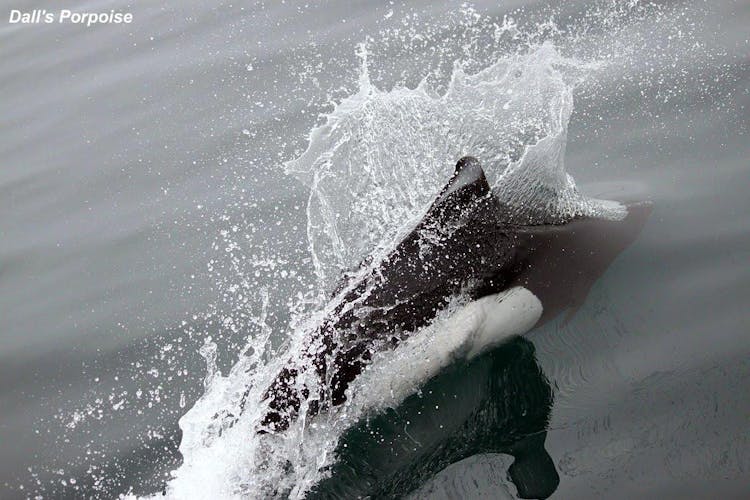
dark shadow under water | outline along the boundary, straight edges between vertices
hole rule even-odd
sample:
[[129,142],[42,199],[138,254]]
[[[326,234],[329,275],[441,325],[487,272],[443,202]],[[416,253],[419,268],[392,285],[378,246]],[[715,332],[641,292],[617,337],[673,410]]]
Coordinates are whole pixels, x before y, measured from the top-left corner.
[[480,453],[507,453],[515,458],[508,472],[521,498],[547,498],[556,490],[559,478],[553,462],[544,446],[547,427],[553,403],[553,390],[537,362],[533,343],[519,337],[469,362],[458,362],[428,382],[419,393],[411,396],[395,409],[390,409],[350,429],[341,440],[337,449],[338,460],[331,470],[331,476],[317,485],[307,498],[313,499],[336,498],[401,498],[418,488],[438,472],[451,464]]

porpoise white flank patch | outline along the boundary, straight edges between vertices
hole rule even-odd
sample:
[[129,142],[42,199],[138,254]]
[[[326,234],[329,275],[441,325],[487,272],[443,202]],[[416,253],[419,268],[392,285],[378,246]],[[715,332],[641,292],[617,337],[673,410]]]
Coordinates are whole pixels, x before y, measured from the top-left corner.
[[349,391],[350,405],[379,409],[391,406],[407,397],[446,367],[459,359],[471,359],[501,344],[514,336],[521,335],[532,329],[541,316],[543,309],[541,301],[529,290],[519,286],[469,302],[456,308],[449,307],[439,315],[434,322],[403,342],[395,351],[377,356],[373,363],[353,384]]

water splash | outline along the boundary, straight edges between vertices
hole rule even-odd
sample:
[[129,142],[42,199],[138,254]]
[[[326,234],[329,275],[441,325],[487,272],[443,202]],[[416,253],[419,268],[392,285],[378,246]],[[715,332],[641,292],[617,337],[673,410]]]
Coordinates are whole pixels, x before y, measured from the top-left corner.
[[[308,212],[308,234],[311,252],[320,283],[321,296],[346,268],[353,266],[371,252],[385,252],[420,217],[452,171],[456,159],[468,153],[480,157],[495,193],[511,208],[512,221],[527,223],[557,222],[579,215],[604,214],[603,207],[580,195],[564,169],[563,155],[574,87],[591,65],[561,56],[552,43],[542,43],[526,52],[501,58],[483,70],[469,75],[457,64],[446,92],[439,96],[425,81],[414,89],[398,87],[390,91],[379,90],[369,79],[366,46],[357,49],[362,62],[358,92],[341,102],[327,118],[326,123],[312,131],[309,148],[299,158],[286,164],[287,170],[311,184]],[[396,404],[418,386],[420,381],[377,383],[343,406],[308,422],[302,419],[281,436],[259,436],[254,432],[263,413],[262,394],[286,358],[263,355],[270,335],[264,306],[258,323],[261,333],[250,339],[245,353],[226,378],[215,372],[215,346],[208,341],[200,351],[208,363],[205,396],[181,419],[183,464],[174,474],[167,494],[179,499],[202,491],[223,497],[274,496],[298,498],[322,478],[333,459],[340,432],[374,409]],[[449,316],[463,303],[459,296],[437,321],[422,331],[397,354],[377,360],[370,373],[379,381],[395,360],[406,366],[423,357],[426,349],[442,344],[436,341]],[[292,356],[301,349],[306,335],[319,320],[317,313],[298,320],[289,350]]]
[[[311,258],[317,277],[316,300],[301,296],[296,304],[314,305],[313,311],[293,318],[286,356],[271,355],[266,347],[271,334],[263,316],[258,322],[260,332],[250,336],[242,357],[227,376],[216,374],[207,379],[206,394],[181,418],[183,465],[175,471],[166,491],[170,498],[205,496],[228,498],[265,497],[300,498],[327,474],[326,469],[336,460],[334,450],[344,430],[369,412],[394,405],[419,386],[420,380],[404,383],[382,376],[394,366],[410,366],[442,332],[447,320],[464,303],[458,296],[433,324],[420,331],[402,348],[379,358],[353,387],[362,389],[344,405],[308,421],[300,418],[282,435],[257,435],[255,429],[264,412],[262,395],[286,359],[301,350],[306,335],[319,320],[325,299],[341,273],[356,266],[369,254],[384,254],[421,216],[452,172],[457,159],[470,153],[481,160],[494,192],[509,208],[510,221],[527,224],[558,223],[579,216],[621,217],[620,206],[583,197],[565,168],[564,156],[575,91],[604,66],[603,58],[571,57],[555,42],[556,24],[542,23],[531,34],[523,33],[515,23],[507,19],[494,27],[493,39],[522,39],[512,50],[502,48],[483,64],[473,55],[487,26],[474,20],[468,26],[470,44],[452,68],[445,87],[425,75],[417,86],[378,87],[371,76],[371,45],[359,44],[360,72],[356,91],[336,105],[310,133],[308,148],[297,158],[284,164],[286,171],[309,186],[307,237]],[[620,17],[620,9],[607,13],[613,24]]]
[[573,108],[573,90],[597,65],[562,56],[551,42],[532,47],[528,52],[501,57],[482,71],[469,75],[457,64],[446,92],[439,96],[425,79],[415,88],[398,87],[389,91],[380,90],[368,79],[366,46],[358,48],[362,63],[358,92],[340,103],[321,126],[311,132],[309,147],[300,157],[285,164],[287,171],[310,185],[308,208],[308,237],[316,273],[326,290],[344,270],[353,267],[374,249],[386,249],[411,228],[428,207],[435,194],[446,181],[459,158],[469,154],[479,158],[496,195],[510,207],[510,221],[527,224],[556,223],[581,215],[620,216],[617,210],[583,197],[565,170],[564,157],[567,128]]

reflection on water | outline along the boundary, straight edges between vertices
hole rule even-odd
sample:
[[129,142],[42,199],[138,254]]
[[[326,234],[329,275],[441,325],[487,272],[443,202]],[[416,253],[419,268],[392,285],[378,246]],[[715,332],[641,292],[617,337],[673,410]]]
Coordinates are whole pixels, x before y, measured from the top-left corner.
[[526,339],[517,338],[467,364],[456,364],[426,384],[419,393],[410,397],[396,408],[375,416],[346,433],[337,450],[340,459],[331,469],[331,477],[318,485],[309,498],[354,498],[368,495],[374,498],[398,498],[410,493],[447,466],[479,453],[505,453],[515,458],[508,472],[521,498],[548,498],[560,482],[554,463],[544,447],[547,428],[553,403],[553,393],[548,380],[537,363],[533,344]]

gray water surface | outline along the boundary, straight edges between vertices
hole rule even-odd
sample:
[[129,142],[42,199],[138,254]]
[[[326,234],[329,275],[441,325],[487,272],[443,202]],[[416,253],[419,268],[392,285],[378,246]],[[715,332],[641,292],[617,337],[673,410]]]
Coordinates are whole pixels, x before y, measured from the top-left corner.
[[[307,106],[350,93],[357,79],[356,43],[414,10],[439,18],[458,8],[458,3],[411,2],[407,6],[362,2],[312,2],[308,5],[183,2],[166,7],[153,2],[70,2],[64,8],[87,10],[123,9],[134,14],[129,26],[9,25],[6,12],[22,6],[4,1],[0,11],[0,497],[116,495],[131,489],[140,494],[160,490],[164,475],[179,462],[177,421],[201,393],[205,362],[196,352],[203,340],[183,335],[185,321],[198,330],[211,328],[192,318],[220,295],[221,286],[206,265],[224,250],[213,245],[224,224],[218,214],[251,218],[262,230],[249,233],[247,245],[284,248],[301,281],[311,280],[304,229],[307,187],[284,175],[280,165],[302,149],[322,107]],[[655,208],[640,238],[613,264],[571,322],[550,324],[530,335],[542,368],[557,389],[547,444],[562,480],[554,498],[741,498],[750,496],[750,145],[748,134],[750,95],[750,3],[743,1],[675,3],[700,13],[697,43],[716,48],[717,56],[703,60],[687,58],[681,72],[666,72],[658,87],[672,87],[674,98],[665,102],[655,87],[628,85],[627,78],[580,94],[571,120],[566,165],[584,192],[602,197],[652,200]],[[508,461],[486,456],[450,467],[423,490],[426,496],[487,498]],[[480,13],[499,17],[524,3],[533,11],[541,2],[476,3]],[[220,339],[220,367],[232,366],[237,338]],[[185,342],[179,357],[160,356],[166,343]],[[289,315],[281,303],[270,322],[282,329]],[[319,64],[310,76],[299,75],[307,60]],[[140,389],[146,395],[123,407],[116,406]],[[69,427],[76,411],[87,415],[80,427]],[[291,284],[270,282],[282,296]],[[573,13],[587,2],[574,2],[565,6]]]

